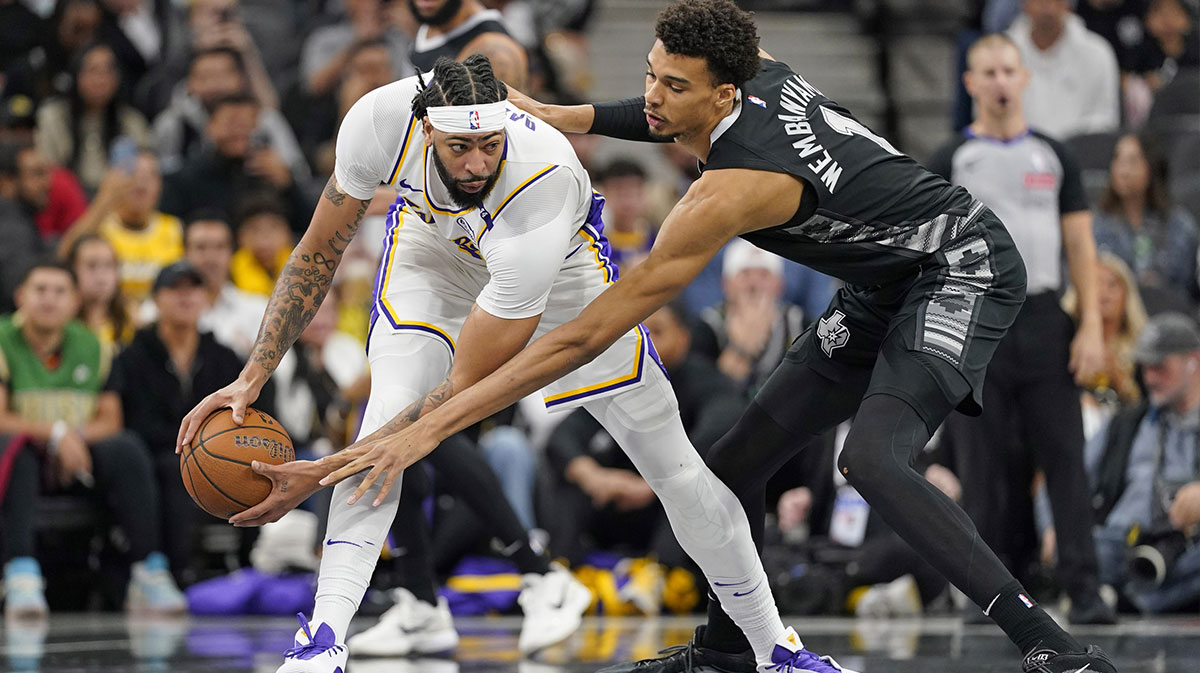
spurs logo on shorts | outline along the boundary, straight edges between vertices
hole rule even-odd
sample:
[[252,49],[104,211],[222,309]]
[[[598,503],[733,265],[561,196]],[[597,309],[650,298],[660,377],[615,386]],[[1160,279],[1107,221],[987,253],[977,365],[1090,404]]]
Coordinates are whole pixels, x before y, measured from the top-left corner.
[[850,334],[849,329],[841,323],[846,317],[840,310],[836,310],[828,318],[821,318],[818,322],[816,333],[821,340],[821,348],[827,357],[832,357],[832,352],[837,349],[846,345]]

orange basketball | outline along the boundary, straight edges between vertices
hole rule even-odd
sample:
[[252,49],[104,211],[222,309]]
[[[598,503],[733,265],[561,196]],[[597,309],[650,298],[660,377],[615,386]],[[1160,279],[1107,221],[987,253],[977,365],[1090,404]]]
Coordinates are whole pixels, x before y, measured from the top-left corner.
[[243,425],[239,426],[233,422],[231,409],[225,408],[212,413],[202,422],[196,435],[182,453],[180,466],[182,479],[189,494],[202,509],[216,517],[226,519],[262,502],[271,492],[271,480],[252,471],[251,462],[255,460],[276,465],[294,460],[294,449],[289,435],[279,422],[267,414],[252,408],[247,408]]

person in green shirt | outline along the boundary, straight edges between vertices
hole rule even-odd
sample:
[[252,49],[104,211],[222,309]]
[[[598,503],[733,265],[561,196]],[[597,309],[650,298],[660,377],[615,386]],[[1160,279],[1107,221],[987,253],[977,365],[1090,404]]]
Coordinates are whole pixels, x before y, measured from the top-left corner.
[[130,611],[165,613],[183,612],[187,602],[175,584],[160,548],[157,521],[157,497],[148,450],[137,436],[123,429],[119,397],[104,387],[110,365],[98,339],[74,317],[80,304],[74,275],[69,268],[55,261],[33,263],[16,291],[17,313],[0,318],[0,446],[5,450],[0,460],[6,612],[8,618],[37,617],[48,613],[40,567],[34,555],[34,505],[44,482],[52,493],[66,492],[90,496],[124,531],[129,543],[128,559],[133,563],[125,605]]

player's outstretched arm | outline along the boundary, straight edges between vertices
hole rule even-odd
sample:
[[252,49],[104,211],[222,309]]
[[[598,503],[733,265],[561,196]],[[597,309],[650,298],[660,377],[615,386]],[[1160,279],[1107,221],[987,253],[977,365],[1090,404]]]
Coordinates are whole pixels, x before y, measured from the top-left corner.
[[261,325],[255,345],[239,378],[229,385],[208,396],[184,417],[178,434],[176,453],[190,441],[202,420],[217,409],[231,406],[235,423],[241,424],[247,406],[254,401],[283,356],[311,321],[329,289],[336,269],[347,246],[357,232],[370,201],[353,198],[340,189],[335,178],[331,176],[318,203],[309,226],[287,261],[276,283]]
[[[593,359],[629,330],[666,303],[685,287],[726,243],[737,234],[786,222],[799,206],[800,184],[789,176],[741,169],[714,171],[698,180],[670,213],[648,258],[600,295],[574,319],[538,339],[488,377],[458,394],[407,428],[380,441],[373,452],[345,465],[321,481],[329,485],[369,467],[373,468],[352,497],[352,503],[362,496],[380,476],[379,464],[385,461],[390,470],[399,471],[427,454],[446,437],[502,409]],[[382,488],[375,502],[380,503],[387,488]],[[744,197],[734,201],[729,194]]]
[[[298,461],[275,466],[255,461],[251,468],[272,481],[272,491],[264,501],[230,518],[230,523],[239,527],[253,527],[276,521],[322,487],[319,481],[338,466],[348,464],[358,457],[370,453],[380,442],[413,423],[451,398],[456,391],[465,389],[494,371],[521,350],[533,335],[541,314],[529,318],[507,319],[496,317],[475,305],[466,320],[458,338],[453,365],[447,378],[369,436],[317,463]],[[385,484],[388,488],[401,471],[387,471]]]

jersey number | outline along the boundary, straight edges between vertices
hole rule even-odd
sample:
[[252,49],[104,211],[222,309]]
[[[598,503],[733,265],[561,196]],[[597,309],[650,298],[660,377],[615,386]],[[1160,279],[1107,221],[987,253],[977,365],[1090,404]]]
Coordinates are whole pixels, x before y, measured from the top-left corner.
[[889,153],[895,155],[902,155],[888,141],[872,132],[858,121],[842,115],[826,107],[820,107],[826,123],[835,131],[846,136],[857,135],[867,138]]
[[535,123],[524,113],[513,113],[509,116],[511,121],[519,121],[523,119],[526,127],[533,132],[536,128]]

